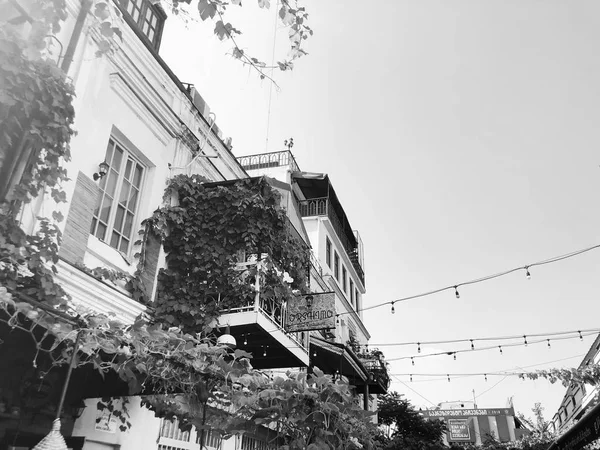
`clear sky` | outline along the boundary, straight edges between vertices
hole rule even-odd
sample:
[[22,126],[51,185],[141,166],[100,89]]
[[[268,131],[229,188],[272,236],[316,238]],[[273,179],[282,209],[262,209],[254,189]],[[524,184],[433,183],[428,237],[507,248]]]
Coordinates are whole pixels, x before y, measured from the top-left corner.
[[[306,5],[315,34],[305,45],[309,55],[299,61],[292,73],[275,73],[280,91],[226,55],[231,46],[212,37],[212,24],[184,24],[172,16],[168,19],[161,53],[182,81],[195,83],[214,112],[225,135],[232,137],[236,156],[283,149],[283,139],[294,137],[294,153],[302,170],[329,173],[353,227],[361,232],[366,251],[367,306],[465,281],[600,243],[600,57],[600,3],[596,1],[512,0],[467,1],[427,0],[383,0],[376,2],[307,0]],[[600,250],[562,262],[533,269],[531,281],[522,273],[460,289],[460,300],[450,291],[397,305],[393,316],[388,307],[365,312],[364,318],[374,344],[536,333],[600,327]],[[419,406],[428,407],[443,401],[472,399],[474,388],[479,407],[503,407],[512,395],[517,409],[528,414],[534,402],[542,401],[550,418],[558,406],[565,388],[542,381],[520,381],[512,377],[472,377],[448,379],[398,376],[391,386]],[[449,356],[391,363],[391,373],[473,373],[512,369],[580,356],[537,367],[577,366],[594,338],[589,336],[582,344],[578,339],[509,349],[459,354],[456,362]],[[253,0],[246,0],[240,14],[233,10],[229,20],[246,32],[240,39],[243,48],[266,60],[271,60],[275,11],[260,11]],[[416,347],[381,347],[388,358],[416,355]],[[277,30],[275,58],[285,55],[286,30]],[[469,348],[468,343],[450,346],[423,346],[423,352]]]

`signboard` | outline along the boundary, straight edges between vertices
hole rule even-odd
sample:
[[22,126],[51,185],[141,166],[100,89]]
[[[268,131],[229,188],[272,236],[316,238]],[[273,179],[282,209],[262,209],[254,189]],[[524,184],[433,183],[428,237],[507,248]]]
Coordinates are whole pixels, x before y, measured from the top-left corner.
[[471,441],[470,432],[467,419],[448,419],[447,423],[449,434],[449,441]]
[[463,417],[486,416],[514,416],[514,412],[513,408],[503,408],[501,409],[464,409],[442,410],[425,410],[420,412],[426,417]]
[[285,330],[289,332],[329,329],[335,328],[336,313],[335,306],[335,292],[328,292],[326,293],[315,293],[308,295],[294,297],[288,304]]

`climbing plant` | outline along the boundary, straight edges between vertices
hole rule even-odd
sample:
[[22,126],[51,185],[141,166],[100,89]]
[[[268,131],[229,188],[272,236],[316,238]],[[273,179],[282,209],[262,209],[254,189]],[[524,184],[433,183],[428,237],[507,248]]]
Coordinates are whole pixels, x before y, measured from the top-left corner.
[[170,181],[165,194],[166,206],[158,209],[148,221],[143,234],[153,233],[161,237],[166,256],[166,267],[159,272],[155,310],[156,317],[173,326],[181,326],[185,331],[194,332],[206,331],[223,311],[252,305],[255,297],[257,276],[261,301],[274,307],[288,301],[295,291],[306,291],[306,285],[309,254],[305,244],[291,234],[285,210],[281,207],[279,195],[264,178],[239,180],[214,186],[198,175],[179,175]]

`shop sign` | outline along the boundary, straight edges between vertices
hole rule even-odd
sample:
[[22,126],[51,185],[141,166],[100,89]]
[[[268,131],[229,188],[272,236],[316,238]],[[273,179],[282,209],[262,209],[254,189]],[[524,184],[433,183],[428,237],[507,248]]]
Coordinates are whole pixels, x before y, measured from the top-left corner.
[[336,315],[335,306],[335,292],[328,292],[326,293],[316,293],[295,297],[288,302],[285,330],[289,332],[329,329],[335,328]]
[[464,419],[449,419],[447,422],[449,434],[449,440],[452,441],[458,440],[459,441],[471,441],[470,430],[468,424],[468,420]]

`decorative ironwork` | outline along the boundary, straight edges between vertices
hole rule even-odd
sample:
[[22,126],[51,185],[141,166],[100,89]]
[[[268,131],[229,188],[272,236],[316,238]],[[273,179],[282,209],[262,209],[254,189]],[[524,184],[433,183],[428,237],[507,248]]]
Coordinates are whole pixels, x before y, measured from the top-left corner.
[[251,170],[289,166],[290,170],[294,172],[301,171],[293,155],[288,149],[284,151],[282,151],[239,157],[237,159],[240,165],[246,170]]
[[361,359],[361,362],[366,369],[369,373],[372,381],[380,386],[384,391],[388,390],[390,384],[390,380],[386,366],[384,361],[377,359]]

